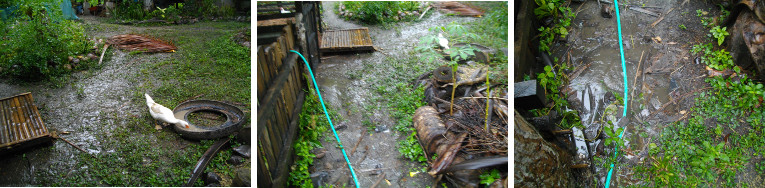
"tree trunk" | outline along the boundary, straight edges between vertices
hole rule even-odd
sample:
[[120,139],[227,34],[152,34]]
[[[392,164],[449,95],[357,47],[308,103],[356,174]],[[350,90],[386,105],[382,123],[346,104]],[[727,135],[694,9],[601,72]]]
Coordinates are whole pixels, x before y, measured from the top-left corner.
[[537,130],[516,111],[515,114],[514,147],[515,181],[515,187],[569,187],[573,186],[572,182],[573,176],[568,164],[572,157],[570,153],[554,144],[544,140]]

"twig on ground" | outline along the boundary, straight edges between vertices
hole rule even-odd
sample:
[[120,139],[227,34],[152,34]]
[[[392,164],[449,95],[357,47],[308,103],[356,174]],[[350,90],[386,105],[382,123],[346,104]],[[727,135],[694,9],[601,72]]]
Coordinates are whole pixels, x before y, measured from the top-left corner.
[[674,7],[669,10],[663,15],[661,17],[651,24],[651,26],[652,28],[664,19],[664,17],[670,13],[670,12],[674,10]]
[[385,173],[383,172],[379,179],[371,186],[371,188],[375,188],[385,177]]

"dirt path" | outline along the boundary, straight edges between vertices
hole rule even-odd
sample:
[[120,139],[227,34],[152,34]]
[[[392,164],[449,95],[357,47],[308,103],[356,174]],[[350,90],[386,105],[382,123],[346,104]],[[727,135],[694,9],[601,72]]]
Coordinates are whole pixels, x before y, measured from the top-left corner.
[[[405,136],[392,129],[396,122],[388,114],[385,104],[372,100],[377,97],[370,81],[381,81],[388,75],[392,74],[389,69],[375,69],[392,59],[404,58],[409,55],[421,37],[428,33],[428,28],[436,26],[444,26],[450,22],[469,22],[478,19],[443,15],[437,12],[425,18],[420,22],[398,24],[389,29],[385,29],[380,26],[365,26],[343,20],[331,11],[334,7],[334,2],[323,2],[323,20],[329,29],[343,29],[363,27],[369,27],[370,35],[375,46],[382,49],[385,54],[378,52],[331,56],[324,57],[315,70],[316,78],[325,101],[338,112],[340,117],[332,122],[337,126],[343,126],[348,127],[338,130],[338,135],[344,146],[358,178],[361,187],[371,187],[380,177],[383,172],[386,180],[390,182],[383,181],[377,187],[418,187],[433,186],[434,179],[425,173],[419,173],[410,178],[409,171],[417,171],[423,167],[408,160],[401,156],[397,149],[397,143]],[[326,183],[341,186],[345,184],[351,186],[353,181],[350,177],[350,173],[341,152],[337,147],[331,131],[327,131],[332,139],[321,140],[327,155],[314,161],[314,167],[311,171],[314,176],[326,178],[322,182],[317,182],[318,178],[314,178],[314,183]],[[348,73],[361,72],[364,68],[374,69],[372,75],[367,74],[363,77],[371,77],[374,79],[358,79]],[[378,129],[369,131],[363,124],[365,120],[372,123]],[[350,154],[357,142],[359,143],[354,153]]]
[[[620,6],[622,34],[630,95],[628,118],[630,122],[627,126],[624,136],[627,145],[637,156],[633,155],[614,171],[614,185],[626,185],[640,181],[631,175],[630,166],[646,157],[646,146],[651,138],[659,135],[664,125],[681,119],[683,115],[680,111],[687,110],[692,106],[694,97],[679,98],[683,95],[705,87],[704,65],[694,63],[693,57],[689,52],[693,44],[697,44],[708,34],[708,29],[701,25],[696,14],[697,9],[710,10],[719,12],[719,8],[707,3],[685,3],[679,0],[667,1],[656,1],[650,0],[643,2],[644,9],[661,14],[654,16]],[[601,118],[607,105],[616,99],[605,97],[607,93],[612,92],[621,97],[624,89],[617,36],[616,18],[605,18],[601,16],[599,4],[592,0],[580,5],[572,4],[572,9],[578,12],[572,24],[567,46],[558,46],[554,48],[554,56],[560,58],[563,63],[571,63],[574,68],[589,66],[577,77],[571,78],[568,92],[569,98],[574,108],[580,111],[586,134],[590,138],[596,137],[602,125]],[[601,164],[595,163],[598,185],[603,185],[607,169],[603,169]],[[579,153],[586,156],[586,148],[582,145],[578,145]],[[596,148],[603,144],[597,140],[590,148]],[[615,116],[621,118],[621,106]],[[603,154],[593,149],[593,154]],[[656,21],[668,12],[661,21]],[[668,104],[674,99],[679,99],[674,103]],[[586,174],[588,180],[595,179]],[[680,29],[681,24],[688,29]]]

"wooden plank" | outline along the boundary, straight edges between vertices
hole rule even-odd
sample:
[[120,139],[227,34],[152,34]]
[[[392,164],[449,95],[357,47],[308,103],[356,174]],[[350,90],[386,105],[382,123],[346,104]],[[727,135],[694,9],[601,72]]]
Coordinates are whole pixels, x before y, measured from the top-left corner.
[[291,53],[286,64],[282,65],[284,66],[274,80],[272,80],[271,87],[265,92],[267,93],[260,108],[259,107],[257,116],[258,120],[258,131],[260,131],[265,125],[263,121],[259,121],[262,119],[264,120],[268,117],[273,115],[273,111],[269,110],[262,110],[264,109],[273,107],[278,95],[278,91],[282,89],[286,81],[286,77],[288,77],[292,69],[290,68],[296,64],[295,59],[298,55],[294,53]]
[[[294,153],[294,149],[293,145],[297,134],[299,119],[300,110],[294,110],[291,114],[291,118],[292,120],[289,125],[289,129],[287,138],[287,142],[285,143],[285,147],[280,154],[280,159],[284,159],[279,161],[278,167],[274,182],[274,186],[278,187],[282,186],[286,186],[287,179],[290,171],[289,166],[291,166],[293,162]],[[301,92],[299,95],[298,100],[295,104],[298,105],[293,109],[301,109],[305,98],[305,92]]]
[[24,140],[32,137],[31,133],[27,130],[27,126],[28,118],[24,117],[24,110],[22,107],[18,97],[14,97],[16,98],[13,98],[13,104],[15,108],[14,110],[16,113],[16,120],[18,120],[19,131],[21,131],[21,135],[23,136],[22,140]]
[[19,127],[20,121],[18,118],[18,114],[15,108],[16,108],[11,98],[10,100],[7,101],[9,106],[10,106],[12,123],[13,131],[15,133],[14,142],[20,140],[24,138],[24,136]]
[[257,22],[257,26],[260,27],[274,26],[283,25],[287,25],[295,23],[295,18],[293,17],[289,17],[291,18],[282,18],[266,20],[260,20]]
[[0,102],[0,146],[1,146],[6,143],[10,142],[9,139],[10,138],[9,131],[6,125],[7,123],[6,121],[7,119],[5,110],[2,109],[6,108]]
[[[276,143],[273,142],[272,137],[272,132],[271,127],[265,128],[266,134],[263,135],[264,141],[267,146],[268,150],[264,150],[266,153],[266,159],[268,163],[271,168],[275,168],[275,164],[276,156],[275,151],[278,151],[278,148],[275,147]],[[272,172],[275,170],[271,170]]]
[[45,135],[49,135],[49,132],[46,127],[44,122],[42,120],[41,116],[37,107],[34,103],[34,99],[30,92],[30,94],[28,96],[29,100],[33,107],[32,109],[34,113],[36,116],[37,120],[39,123]]
[[257,177],[258,180],[257,185],[259,187],[271,187],[272,185],[272,178],[270,173],[268,169],[269,167],[264,159],[263,145],[262,146],[258,140],[257,155],[258,167]]
[[295,41],[294,35],[292,31],[292,25],[288,25],[284,28],[287,38],[287,48],[291,50],[294,49]]
[[281,143],[276,142],[276,141],[273,135],[276,135],[273,130],[273,125],[272,120],[268,122],[270,132],[269,133],[269,138],[268,136],[269,141],[271,144],[271,151],[269,151],[269,157],[271,158],[267,158],[268,161],[271,168],[270,170],[272,174],[276,172],[276,168],[280,168],[277,165],[278,161],[276,160],[278,156],[277,157],[278,152],[282,149],[281,147]]
[[39,118],[39,114],[34,111],[36,109],[36,105],[32,102],[31,94],[29,95],[25,95],[25,100],[24,100],[27,104],[27,108],[30,114],[33,124],[33,128],[35,129],[35,133],[38,135],[42,135],[46,134],[43,130],[42,122],[40,116]]
[[32,137],[39,135],[41,133],[37,130],[36,126],[36,122],[34,118],[33,120],[34,115],[31,110],[31,106],[28,101],[26,95],[20,97],[20,100],[24,115],[27,119],[27,124],[26,128],[30,133]]
[[7,138],[8,142],[5,144],[9,144],[14,140],[15,134],[13,130],[12,123],[12,116],[10,110],[10,106],[7,102],[7,100],[0,100],[0,106],[2,106],[1,110],[3,111],[5,122],[4,120],[4,125],[5,129],[7,132]]

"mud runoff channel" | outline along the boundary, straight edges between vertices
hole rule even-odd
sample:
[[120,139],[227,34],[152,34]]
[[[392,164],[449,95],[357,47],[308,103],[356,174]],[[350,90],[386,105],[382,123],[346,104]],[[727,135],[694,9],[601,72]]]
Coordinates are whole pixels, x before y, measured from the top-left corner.
[[[386,105],[376,101],[375,81],[382,81],[388,75],[393,74],[390,69],[376,69],[386,63],[391,63],[388,58],[398,59],[403,58],[413,50],[420,38],[428,33],[428,28],[436,26],[445,26],[451,22],[463,23],[475,21],[479,18],[447,16],[434,10],[432,15],[424,17],[422,21],[409,23],[400,23],[389,30],[378,26],[361,25],[343,20],[331,11],[337,2],[323,2],[323,19],[328,30],[368,27],[374,45],[383,52],[366,52],[355,54],[329,55],[322,58],[322,63],[318,65],[314,71],[322,96],[329,106],[338,112],[339,119],[332,121],[338,128],[337,132],[356,173],[361,187],[371,187],[383,172],[386,178],[377,187],[421,187],[432,186],[435,180],[426,173],[419,173],[411,177],[409,171],[417,171],[423,167],[401,156],[397,149],[397,143],[406,136],[394,130],[395,120],[389,116]],[[332,139],[321,139],[323,148],[313,153],[326,153],[323,157],[315,159],[311,172],[314,184],[327,184],[352,186],[353,182],[347,164],[330,130],[325,136]],[[353,72],[360,72],[366,67],[372,69],[371,73],[364,74],[365,79],[349,76]],[[375,125],[376,129],[370,133],[362,123],[368,121]],[[361,141],[355,151],[351,151],[360,138]]]
[[[647,158],[648,145],[652,137],[657,138],[666,124],[683,119],[685,113],[693,104],[694,93],[707,86],[704,80],[706,73],[703,64],[697,64],[690,52],[692,45],[701,43],[709,30],[702,26],[695,13],[697,9],[720,11],[713,4],[703,3],[684,3],[680,0],[648,0],[640,3],[645,9],[659,14],[654,16],[620,4],[621,26],[627,77],[629,86],[627,122],[624,137],[627,153],[622,157],[613,174],[611,186],[623,186],[638,183],[640,179],[634,176],[632,167]],[[602,187],[608,170],[603,163],[588,157],[595,156],[602,158],[613,156],[613,151],[604,151],[602,136],[600,130],[607,121],[617,122],[622,119],[623,106],[615,103],[617,97],[623,97],[624,85],[617,36],[616,18],[605,18],[601,16],[601,6],[595,1],[587,1],[583,3],[574,3],[570,6],[576,14],[576,18],[572,20],[568,38],[565,42],[559,42],[552,48],[553,56],[573,67],[569,75],[570,83],[561,90],[567,94],[570,107],[579,111],[584,130],[574,129],[574,142],[567,141],[570,145],[576,144],[576,154],[570,165],[590,164],[586,167],[572,170],[581,181],[571,181],[579,186],[590,187],[595,186]],[[590,139],[589,148],[584,144],[585,136]],[[685,25],[688,29],[680,29],[678,25]],[[612,8],[612,4],[601,3]],[[663,19],[658,21],[665,14]]]

